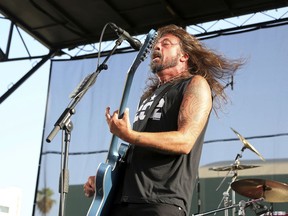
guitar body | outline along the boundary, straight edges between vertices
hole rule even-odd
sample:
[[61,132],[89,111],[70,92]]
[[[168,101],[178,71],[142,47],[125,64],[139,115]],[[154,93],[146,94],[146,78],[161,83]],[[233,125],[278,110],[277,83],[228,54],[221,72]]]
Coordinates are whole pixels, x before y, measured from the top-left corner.
[[[118,149],[118,137],[112,135],[112,139],[108,153],[106,163],[100,163],[96,171],[95,182],[95,192],[93,200],[88,211],[87,216],[108,216],[116,195],[119,188],[118,185],[120,185],[123,179],[124,174],[123,170],[125,166],[125,156],[128,148],[128,144],[121,144]],[[142,61],[148,56],[149,50],[152,46],[156,33],[152,28],[148,34],[143,45],[142,46],[127,75],[127,78],[119,110],[120,113],[123,113],[126,106],[127,100],[132,82],[134,74],[137,68]]]
[[98,185],[101,185],[96,189],[93,200],[93,205],[91,205],[88,211],[87,216],[93,216],[108,215],[108,212],[106,212],[106,206],[110,204],[106,202],[109,197],[109,194],[111,194],[112,188],[112,174],[113,176],[112,170],[112,166],[108,164],[104,163],[100,163],[96,171],[96,181]]
[[91,203],[87,216],[106,216],[108,215],[114,200],[117,193],[117,189],[119,189],[118,185],[120,185],[123,179],[124,174],[124,170],[125,164],[123,160],[125,156],[129,146],[126,144],[121,144],[118,152],[119,154],[118,159],[116,164],[100,163],[96,171],[95,186],[95,192],[92,205]]

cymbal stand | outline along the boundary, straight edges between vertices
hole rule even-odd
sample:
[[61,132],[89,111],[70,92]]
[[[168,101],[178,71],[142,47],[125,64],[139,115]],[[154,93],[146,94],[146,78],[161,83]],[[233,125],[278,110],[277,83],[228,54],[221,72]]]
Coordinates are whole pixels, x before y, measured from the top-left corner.
[[[229,204],[229,193],[231,189],[231,184],[236,180],[238,176],[237,167],[239,167],[240,163],[240,158],[242,158],[242,154],[246,148],[245,145],[241,150],[241,152],[236,155],[234,162],[232,165],[231,169],[229,170],[227,174],[221,182],[219,186],[217,187],[216,191],[218,191],[218,190],[224,182],[228,175],[232,170],[233,172],[232,180],[229,184],[229,186],[227,190],[223,193],[223,197],[217,208],[218,210],[222,204],[223,201],[224,203],[224,207],[227,207]],[[234,205],[236,201],[235,200],[235,193],[232,189],[232,205]],[[228,209],[225,209],[225,216],[228,216]],[[232,212],[232,216],[235,216],[235,211],[233,208]],[[213,215],[216,215],[216,211],[215,214]]]
[[[236,156],[234,162],[235,169],[234,170],[234,175],[230,184],[229,185],[230,190],[231,189],[231,185],[235,180],[236,182],[236,180],[238,176],[237,168],[239,167],[240,163],[240,158],[242,158],[243,153],[246,148],[247,147],[242,147],[241,151]],[[232,191],[232,205],[236,203],[235,195],[235,191],[233,189]],[[232,216],[235,216],[235,209],[233,209],[232,212]],[[240,207],[240,212],[241,210],[241,205]],[[244,216],[245,216],[245,212],[244,211]]]
[[245,212],[246,202],[242,200],[242,201],[239,202],[239,208],[238,215],[244,216],[247,214]]
[[[229,216],[229,212],[227,211],[231,208],[226,208],[230,205],[229,204],[231,201],[229,199],[229,195],[231,188],[231,184],[237,179],[238,175],[237,171],[234,171],[234,175],[233,175],[231,183],[229,183],[229,185],[228,189],[224,192],[223,193],[223,197],[217,208],[218,210],[222,204],[222,201],[225,209],[224,214],[225,216]],[[232,201],[232,205],[235,204],[235,193],[232,189]],[[233,209],[232,214],[234,216],[234,210]],[[216,215],[217,212],[216,211],[214,215]]]

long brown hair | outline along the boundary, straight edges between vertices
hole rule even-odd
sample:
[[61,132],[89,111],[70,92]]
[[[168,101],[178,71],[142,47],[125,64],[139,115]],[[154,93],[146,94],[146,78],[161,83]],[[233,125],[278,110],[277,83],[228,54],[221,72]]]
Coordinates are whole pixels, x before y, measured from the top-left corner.
[[[224,88],[228,81],[233,76],[237,69],[244,64],[244,59],[235,59],[237,60],[228,59],[214,51],[212,51],[207,48],[197,39],[192,35],[182,28],[178,26],[174,25],[168,25],[158,29],[157,33],[158,33],[156,40],[167,34],[172,34],[180,39],[180,46],[184,53],[187,53],[189,56],[188,65],[190,74],[195,75],[200,75],[206,79],[211,89],[213,98],[213,108],[221,108],[222,104],[227,102],[227,96],[225,93]],[[146,93],[143,95],[147,95],[156,89],[159,84],[159,80],[154,77],[150,77],[147,82]]]

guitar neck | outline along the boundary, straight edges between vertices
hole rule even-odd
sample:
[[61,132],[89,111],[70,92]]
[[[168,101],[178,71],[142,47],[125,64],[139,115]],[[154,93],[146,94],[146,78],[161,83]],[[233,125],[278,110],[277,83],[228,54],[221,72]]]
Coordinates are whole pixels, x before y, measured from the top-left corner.
[[[122,96],[119,109],[120,116],[122,115],[124,111],[127,106],[127,103],[134,75],[137,69],[141,62],[143,62],[147,57],[149,53],[156,35],[156,31],[153,29],[151,29],[146,38],[145,41],[136,57],[127,74],[125,85]],[[112,135],[110,146],[107,157],[107,162],[109,163],[113,163],[117,162],[118,158],[118,149],[119,145],[118,143],[119,139],[116,135]]]
[[[119,113],[122,115],[126,107],[130,91],[134,74],[129,76],[127,76],[126,81],[125,87],[123,93],[121,102],[119,110]],[[117,161],[118,153],[118,143],[119,139],[117,136],[113,135],[112,136],[109,152],[108,150],[107,162],[108,161],[109,161],[113,163],[116,159]]]

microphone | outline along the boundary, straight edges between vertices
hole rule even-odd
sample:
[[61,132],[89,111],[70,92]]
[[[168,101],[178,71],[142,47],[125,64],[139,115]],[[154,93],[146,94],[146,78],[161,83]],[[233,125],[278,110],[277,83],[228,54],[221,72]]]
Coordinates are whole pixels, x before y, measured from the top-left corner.
[[124,30],[116,25],[117,24],[111,23],[109,23],[112,28],[114,29],[118,36],[123,36],[125,40],[127,40],[131,46],[133,48],[138,51],[141,48],[142,44],[138,39],[131,37],[129,33]]

